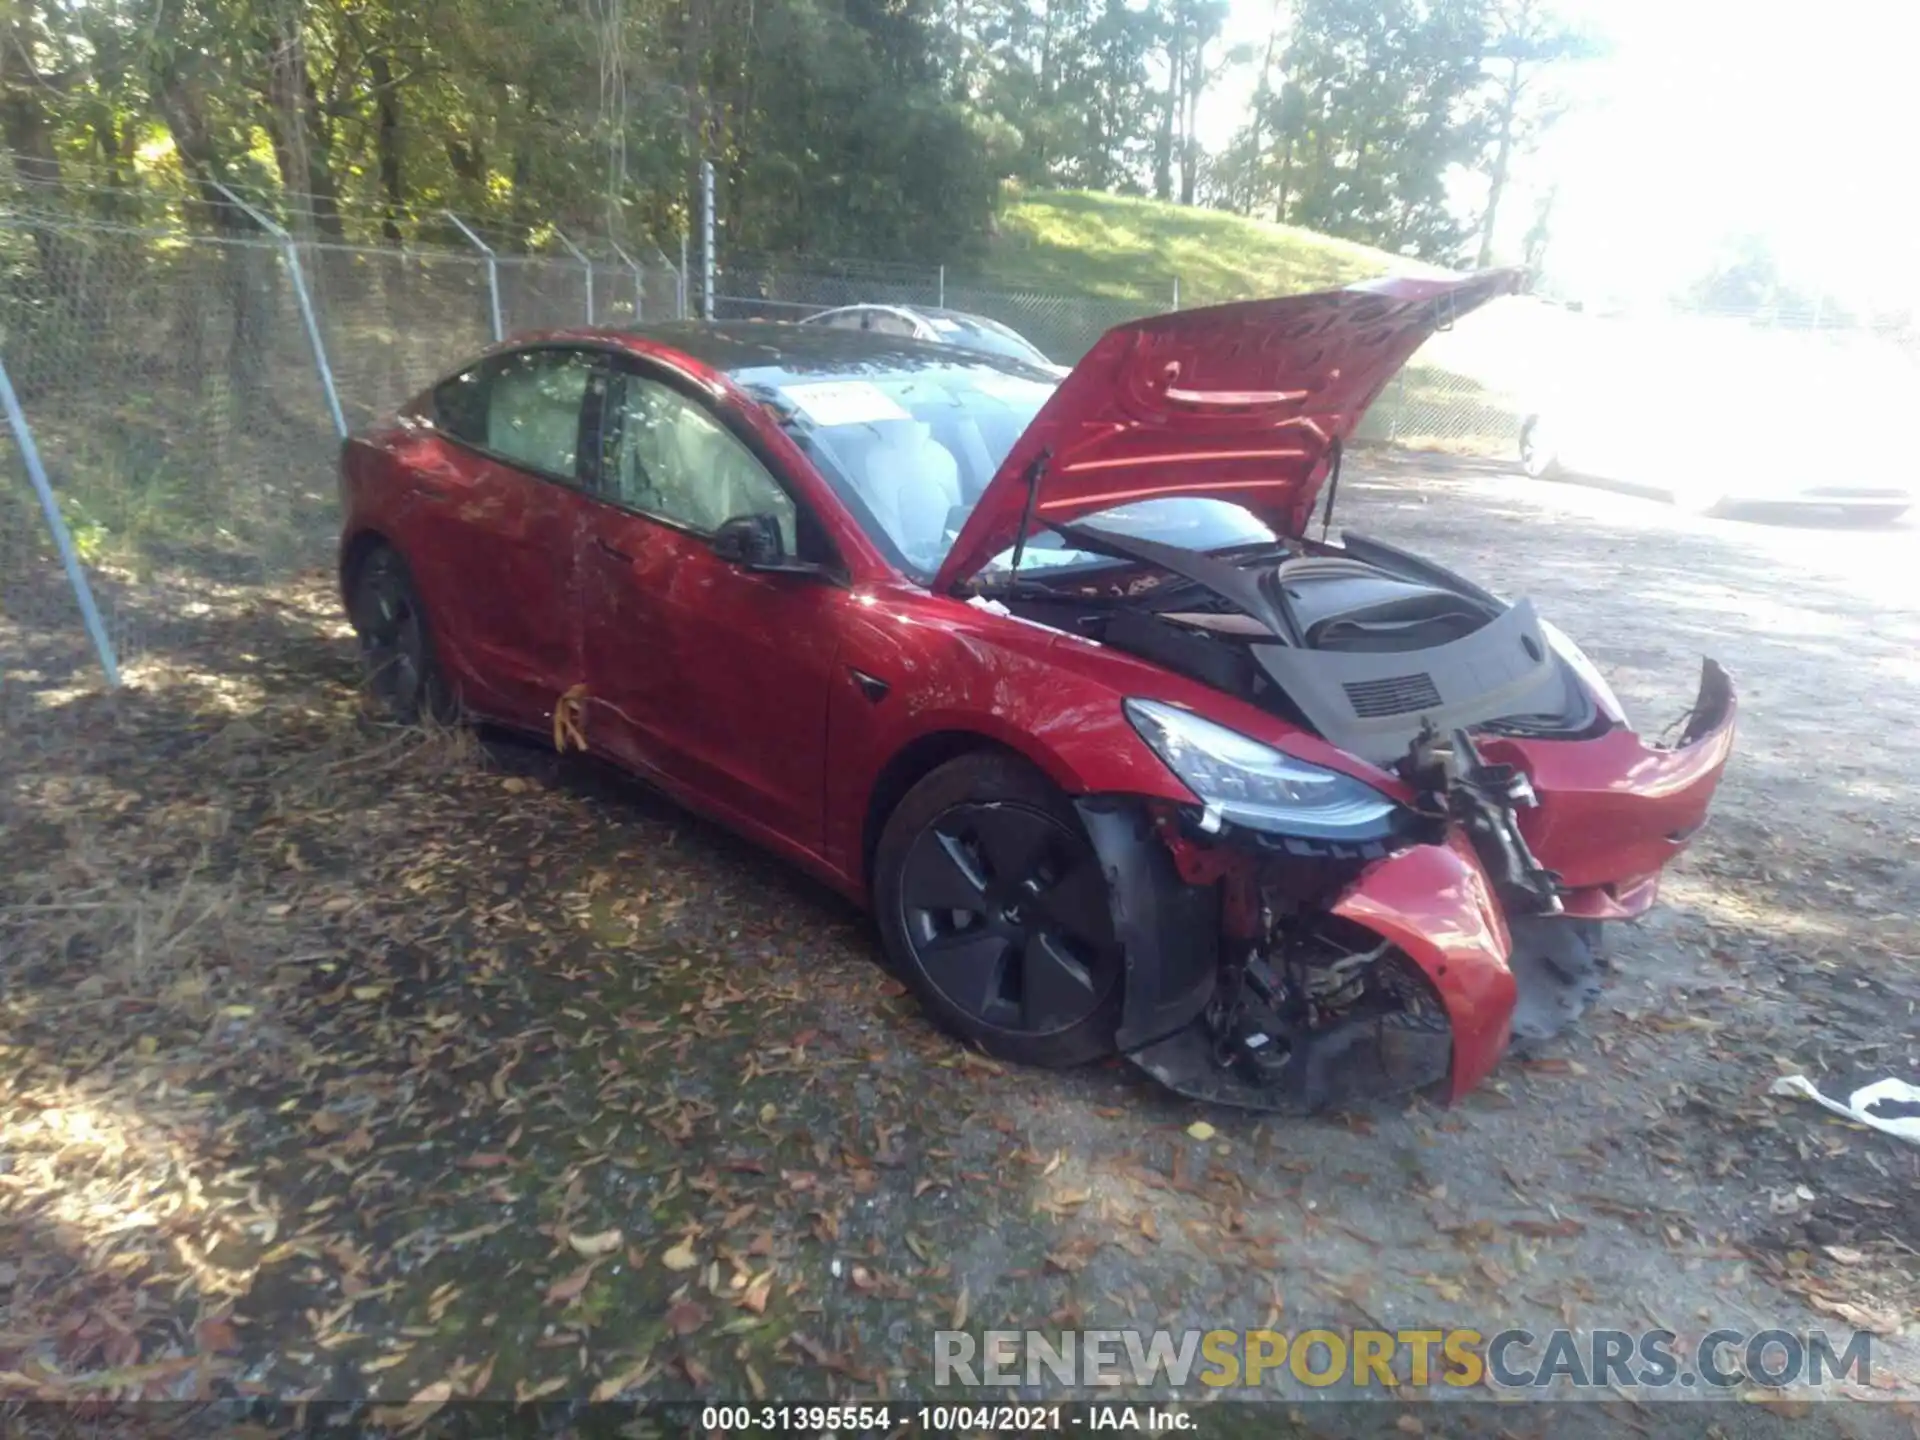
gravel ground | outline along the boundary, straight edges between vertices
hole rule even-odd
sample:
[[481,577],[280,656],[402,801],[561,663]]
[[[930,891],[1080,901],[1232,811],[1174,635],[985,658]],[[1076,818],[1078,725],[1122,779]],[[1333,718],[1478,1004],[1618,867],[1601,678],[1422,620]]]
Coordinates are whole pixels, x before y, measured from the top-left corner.
[[[921,1022],[848,907],[723,834],[601,771],[516,747],[382,730],[363,718],[346,635],[318,578],[284,593],[202,595],[209,612],[174,631],[153,620],[150,665],[118,700],[62,691],[47,638],[0,631],[0,659],[37,647],[0,766],[0,1054],[0,1386],[27,1394],[265,1395],[441,1402],[451,1397],[924,1393],[937,1328],[1440,1326],[1875,1331],[1874,1395],[1920,1396],[1920,1152],[1765,1092],[1789,1068],[1843,1096],[1857,1079],[1919,1075],[1920,753],[1920,529],[1689,518],[1651,500],[1443,458],[1369,455],[1349,468],[1342,523],[1414,547],[1509,595],[1528,594],[1608,672],[1632,715],[1655,731],[1690,702],[1702,653],[1724,661],[1742,692],[1741,739],[1710,828],[1672,873],[1661,910],[1618,936],[1612,990],[1580,1029],[1448,1111],[1421,1103],[1303,1123],[1201,1110],[1115,1064],[1067,1075],[1013,1071],[963,1054]],[[1304,1401],[1342,1395],[1284,1376],[1273,1391]]]

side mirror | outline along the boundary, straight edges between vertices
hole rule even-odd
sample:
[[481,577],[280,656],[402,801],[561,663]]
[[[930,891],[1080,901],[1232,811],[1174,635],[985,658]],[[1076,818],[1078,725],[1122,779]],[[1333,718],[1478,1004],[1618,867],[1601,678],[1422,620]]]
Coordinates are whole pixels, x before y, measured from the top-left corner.
[[731,517],[722,523],[712,537],[711,546],[715,555],[725,561],[751,569],[780,565],[785,558],[779,522],[775,516],[764,514],[751,514]]

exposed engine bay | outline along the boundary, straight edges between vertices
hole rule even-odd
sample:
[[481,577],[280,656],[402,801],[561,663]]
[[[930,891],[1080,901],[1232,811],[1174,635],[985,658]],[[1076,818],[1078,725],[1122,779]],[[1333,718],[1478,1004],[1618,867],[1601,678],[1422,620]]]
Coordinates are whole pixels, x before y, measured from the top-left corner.
[[[1230,559],[1077,526],[1060,528],[1074,547],[1138,563],[1121,571],[1021,585],[1008,604],[1020,617],[1095,639],[1250,701],[1398,774],[1418,798],[1390,837],[1354,845],[1217,823],[1208,811],[1162,805],[1147,822],[1186,887],[1218,887],[1220,914],[1172,923],[1167,913],[1135,913],[1131,942],[1161,954],[1160,994],[1128,998],[1130,1016],[1194,1015],[1171,1034],[1147,1020],[1120,1040],[1129,1057],[1173,1090],[1220,1103],[1297,1112],[1442,1084],[1456,1058],[1445,981],[1375,930],[1335,913],[1338,898],[1370,864],[1411,851],[1467,853],[1511,942],[1508,965],[1523,990],[1512,1012],[1512,1040],[1527,1044],[1564,1030],[1596,997],[1605,960],[1599,920],[1563,913],[1563,879],[1532,853],[1518,818],[1538,803],[1526,774],[1483,757],[1479,744],[1499,736],[1583,740],[1615,728],[1526,600],[1510,604],[1396,547],[1350,534],[1339,548],[1299,540]],[[1146,840],[1084,804],[1081,810],[1116,893],[1150,893]],[[1731,700],[1725,674],[1709,661],[1682,747],[1720,720]]]
[[1537,735],[1584,736],[1601,718],[1569,665],[1557,654],[1530,601],[1506,602],[1392,545],[1349,534],[1340,547],[1298,541],[1276,553],[1230,559],[1080,525],[1060,528],[1075,547],[1145,566],[1118,585],[1111,577],[1024,583],[1009,604],[1021,617],[1097,640],[1267,708],[1357,756],[1387,766],[1400,761],[1426,726],[1445,732],[1470,727]]

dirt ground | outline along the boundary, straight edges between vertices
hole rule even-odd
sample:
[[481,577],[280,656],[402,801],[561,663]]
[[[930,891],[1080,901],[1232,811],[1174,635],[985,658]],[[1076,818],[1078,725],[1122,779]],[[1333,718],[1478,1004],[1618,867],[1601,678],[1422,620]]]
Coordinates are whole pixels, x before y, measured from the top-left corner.
[[[1341,518],[1538,604],[1590,651],[1645,729],[1684,711],[1704,653],[1726,662],[1742,692],[1741,740],[1711,827],[1671,875],[1661,910],[1618,935],[1612,990],[1583,1027],[1448,1111],[1422,1103],[1304,1123],[1201,1110],[1116,1063],[1068,1075],[1015,1071],[967,1054],[931,1029],[879,963],[864,919],[804,879],[618,777],[523,746],[384,729],[363,716],[349,640],[321,576],[277,594],[202,591],[200,615],[153,618],[136,684],[113,699],[61,687],[59,644],[0,627],[0,668],[12,669],[0,799],[0,1394],[371,1398],[924,1395],[937,1328],[1425,1326],[1874,1331],[1875,1425],[1920,1395],[1920,1151],[1766,1092],[1789,1069],[1844,1097],[1856,1080],[1920,1075],[1920,529],[1695,519],[1630,494],[1530,481],[1493,464],[1377,454],[1350,468]],[[1649,1408],[1624,1399],[1609,1411],[1645,1434]]]

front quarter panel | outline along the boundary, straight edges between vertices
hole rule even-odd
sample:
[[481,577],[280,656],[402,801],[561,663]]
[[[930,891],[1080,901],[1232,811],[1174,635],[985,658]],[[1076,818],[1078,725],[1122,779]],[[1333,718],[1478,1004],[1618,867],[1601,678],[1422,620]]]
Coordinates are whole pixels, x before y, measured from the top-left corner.
[[[827,821],[829,854],[850,875],[859,873],[869,797],[889,761],[917,742],[944,735],[970,735],[1021,753],[1069,795],[1112,791],[1192,804],[1194,797],[1137,736],[1122,711],[1120,692],[1070,664],[1057,663],[1058,632],[1004,618],[900,584],[858,587],[847,615],[829,710]],[[887,687],[877,700],[860,682],[860,675]]]

